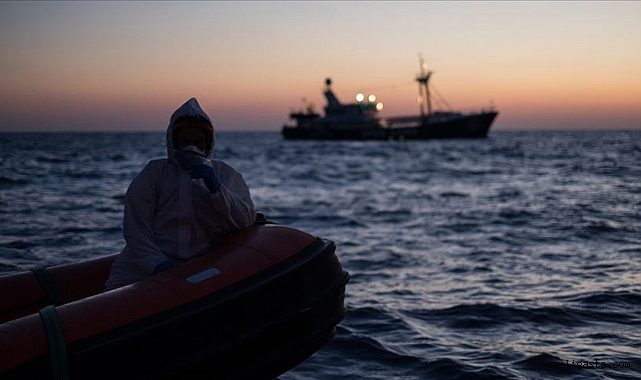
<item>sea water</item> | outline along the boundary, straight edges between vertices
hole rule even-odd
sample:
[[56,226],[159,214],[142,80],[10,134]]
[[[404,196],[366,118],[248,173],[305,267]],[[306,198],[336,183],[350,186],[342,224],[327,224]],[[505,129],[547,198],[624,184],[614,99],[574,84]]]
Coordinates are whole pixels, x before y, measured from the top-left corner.
[[[347,142],[286,141],[276,132],[218,133],[214,155],[240,170],[249,186],[256,206],[271,221],[295,227],[336,242],[338,258],[352,277],[346,288],[347,315],[338,327],[336,336],[314,355],[279,379],[641,379],[641,131],[491,131],[486,139],[460,140]],[[0,275],[44,265],[55,265],[118,252],[124,245],[122,234],[123,197],[130,182],[149,159],[165,156],[164,133],[0,133]]]

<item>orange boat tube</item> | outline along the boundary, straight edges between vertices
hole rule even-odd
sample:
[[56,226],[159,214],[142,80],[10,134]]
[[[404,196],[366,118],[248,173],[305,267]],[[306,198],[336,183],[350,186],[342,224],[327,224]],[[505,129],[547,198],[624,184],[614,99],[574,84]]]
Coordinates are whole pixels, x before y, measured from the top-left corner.
[[143,281],[102,293],[114,255],[71,264],[0,277],[0,379],[26,379],[76,378],[111,379],[124,376],[137,379],[198,378],[205,372],[208,378],[273,378],[296,366],[334,337],[337,325],[345,316],[344,294],[349,277],[336,256],[334,243],[290,227],[273,224],[259,224],[233,233],[222,239],[212,252]]

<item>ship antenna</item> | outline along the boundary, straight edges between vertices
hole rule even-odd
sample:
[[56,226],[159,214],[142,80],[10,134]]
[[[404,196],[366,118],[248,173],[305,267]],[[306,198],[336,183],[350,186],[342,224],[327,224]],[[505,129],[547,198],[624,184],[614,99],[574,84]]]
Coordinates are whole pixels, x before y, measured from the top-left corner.
[[428,82],[431,75],[433,71],[427,71],[427,64],[425,63],[421,54],[419,54],[419,67],[420,71],[415,80],[419,83],[419,96],[421,100],[420,109],[421,115],[423,119],[426,117],[424,106],[427,108],[427,116],[429,117],[432,113],[432,108],[430,94],[428,86]]

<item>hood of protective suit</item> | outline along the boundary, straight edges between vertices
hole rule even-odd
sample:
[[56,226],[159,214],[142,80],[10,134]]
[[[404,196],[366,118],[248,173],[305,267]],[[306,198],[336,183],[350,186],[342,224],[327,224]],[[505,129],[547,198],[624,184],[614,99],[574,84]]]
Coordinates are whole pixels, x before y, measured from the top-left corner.
[[210,134],[211,132],[211,143],[206,152],[206,157],[210,156],[215,144],[215,132],[211,120],[204,110],[203,110],[195,97],[192,97],[171,114],[169,125],[167,129],[166,135],[167,153],[170,160],[174,161],[175,152],[176,150],[173,137],[174,131],[174,126],[177,120],[183,117],[195,117],[206,120],[211,127]]

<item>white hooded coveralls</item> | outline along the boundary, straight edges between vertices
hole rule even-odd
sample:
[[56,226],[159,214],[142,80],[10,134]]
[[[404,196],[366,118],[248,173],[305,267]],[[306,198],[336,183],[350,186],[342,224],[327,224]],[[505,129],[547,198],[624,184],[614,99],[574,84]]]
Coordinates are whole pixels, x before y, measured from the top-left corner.
[[[206,163],[212,166],[221,183],[220,189],[212,194],[201,179],[192,179],[188,173],[181,168],[176,160],[173,139],[173,129],[175,121],[182,116],[198,116],[210,120],[195,98],[191,98],[173,113],[166,133],[167,151],[168,158],[151,160],[133,180],[126,192],[123,229],[126,245],[114,262],[104,290],[108,290],[141,280],[153,274],[156,266],[167,260],[177,264],[206,253],[222,234],[252,225],[257,218],[249,189],[240,173],[224,162],[207,158]],[[215,137],[212,129],[212,143],[207,155],[211,155],[215,142]]]

